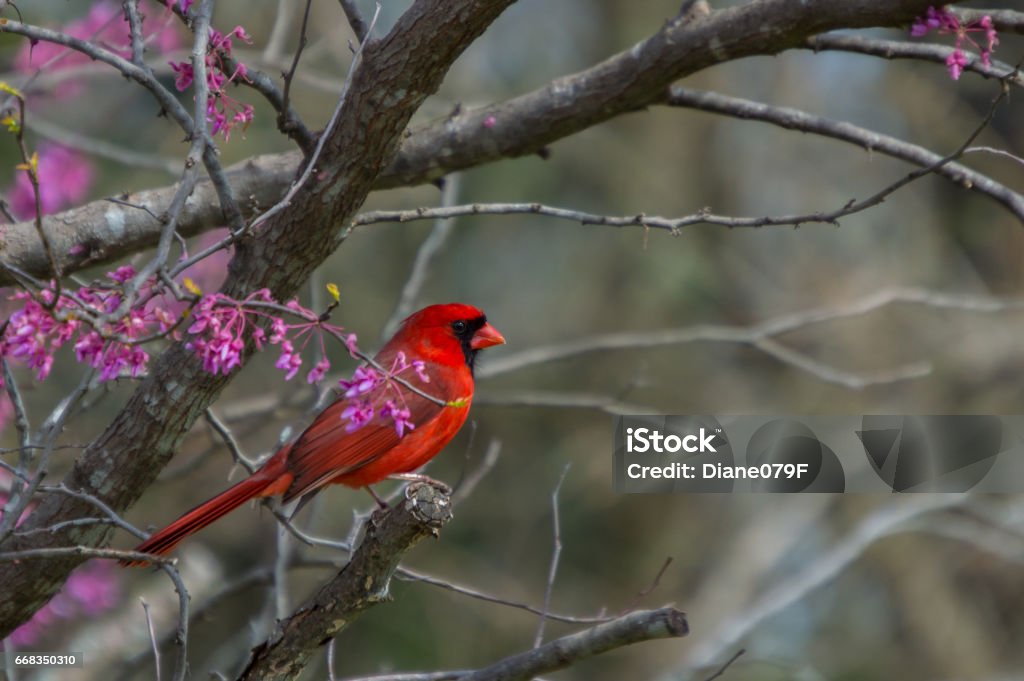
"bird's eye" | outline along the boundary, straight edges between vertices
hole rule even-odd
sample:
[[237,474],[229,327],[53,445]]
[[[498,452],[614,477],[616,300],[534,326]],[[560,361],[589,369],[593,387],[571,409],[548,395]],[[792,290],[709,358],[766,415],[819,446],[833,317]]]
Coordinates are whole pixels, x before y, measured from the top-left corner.
[[452,328],[456,335],[460,335],[465,333],[469,327],[465,321],[460,320],[456,321],[452,324]]

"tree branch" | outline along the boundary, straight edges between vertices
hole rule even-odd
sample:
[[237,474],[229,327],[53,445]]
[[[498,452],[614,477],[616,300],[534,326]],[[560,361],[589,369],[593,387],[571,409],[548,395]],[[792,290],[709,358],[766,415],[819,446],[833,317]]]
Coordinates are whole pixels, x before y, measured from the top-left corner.
[[663,608],[658,610],[634,612],[606,623],[599,624],[588,630],[557,639],[547,644],[505,659],[491,666],[459,677],[459,681],[528,681],[537,675],[565,668],[581,660],[633,643],[662,638],[681,637],[690,633],[685,614],[673,608]]
[[434,536],[451,518],[450,499],[442,490],[430,484],[412,484],[406,491],[405,500],[381,516],[371,517],[366,526],[366,535],[347,565],[291,616],[280,624],[273,636],[254,650],[253,656],[239,678],[249,681],[260,679],[293,679],[302,671],[317,648],[339,633],[367,609],[390,599],[389,592],[390,581],[404,554],[419,541],[428,536]]
[[368,27],[354,0],[339,0],[339,3],[358,41],[361,43],[366,39],[368,32]]
[[[829,50],[849,52],[889,59],[913,59],[945,65],[946,60],[954,51],[954,47],[932,43],[914,43],[902,41],[879,39],[858,35],[836,34],[827,34],[809,37],[803,46],[816,51]],[[986,78],[1005,79],[1010,83],[1017,86],[1024,86],[1024,78],[1020,72],[1011,65],[995,60],[989,65],[984,64],[978,56],[966,53],[967,63],[963,70],[976,73]]]
[[350,679],[347,681],[528,681],[542,674],[566,668],[582,660],[622,647],[645,641],[686,636],[689,632],[689,627],[684,613],[670,607],[655,610],[637,611],[595,626],[589,629],[554,640],[544,645],[504,659],[488,667],[473,671],[459,670],[419,673],[395,673]]
[[[375,190],[428,183],[456,170],[536,153],[551,143],[612,118],[658,103],[672,82],[713,65],[747,56],[776,54],[788,49],[808,46],[812,36],[831,29],[905,25],[931,5],[928,0],[860,0],[836,3],[825,0],[765,0],[724,9],[690,22],[669,22],[655,35],[589,69],[556,80],[529,93],[478,109],[465,110],[454,116],[409,132],[399,151],[373,181]],[[100,201],[43,220],[64,271],[71,273],[89,264],[105,262],[154,244],[159,229],[146,214],[117,211],[109,220],[104,216],[110,204]],[[301,159],[297,153],[261,157],[234,166],[225,174],[233,195],[246,198],[240,207],[246,218],[256,213],[251,197],[265,208],[283,197]],[[9,244],[0,244],[0,258],[40,277],[45,270],[39,264],[38,244],[23,223],[7,227]],[[210,205],[207,185],[199,183],[195,198],[179,218],[179,232],[190,235],[224,224],[220,211]],[[132,195],[132,203],[158,207],[167,203],[171,190],[167,188]],[[8,274],[0,271],[0,286],[14,283]],[[120,232],[126,235],[126,246],[115,243]],[[78,244],[82,253],[68,253]],[[422,84],[412,83],[418,96]],[[84,238],[76,236],[80,225]]]

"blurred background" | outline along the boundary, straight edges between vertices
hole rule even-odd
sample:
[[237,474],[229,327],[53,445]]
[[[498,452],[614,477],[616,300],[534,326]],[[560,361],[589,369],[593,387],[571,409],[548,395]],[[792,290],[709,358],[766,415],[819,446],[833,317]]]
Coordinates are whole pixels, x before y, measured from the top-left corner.
[[[1024,238],[1019,221],[990,199],[929,176],[892,195],[882,205],[830,225],[744,229],[696,226],[679,233],[584,225],[537,216],[483,216],[457,220],[417,299],[417,305],[458,300],[481,306],[509,344],[483,353],[472,425],[429,467],[430,475],[452,482],[479,468],[493,442],[501,453],[440,538],[413,550],[408,567],[516,602],[542,604],[552,550],[552,492],[568,465],[559,500],[563,549],[550,607],[558,613],[587,616],[672,603],[690,615],[689,638],[638,644],[549,676],[553,679],[704,679],[742,647],[747,651],[726,673],[729,679],[991,679],[1016,677],[1022,667],[1024,504],[1014,496],[975,498],[843,495],[617,495],[610,489],[613,412],[693,414],[1021,414],[1021,312],[977,312],[903,304],[790,332],[774,340],[833,368],[864,376],[924,361],[932,366],[928,376],[851,390],[742,343],[702,342],[600,352],[498,373],[501,364],[523,350],[605,334],[710,325],[749,327],[788,313],[848,305],[896,286],[996,298],[1020,298]],[[654,108],[618,118],[550,146],[549,155],[505,161],[463,172],[454,202],[538,202],[600,214],[681,216],[709,206],[715,213],[756,216],[834,210],[906,175],[909,166],[853,146],[775,127],[681,109]],[[795,52],[722,64],[687,79],[684,84],[848,121],[946,154],[956,149],[983,118],[999,86],[969,73],[954,82],[941,65],[828,53]],[[99,64],[78,62],[30,76],[23,40],[0,36],[4,79],[27,90],[33,145],[75,149],[66,204],[175,182],[187,144],[142,90]],[[414,123],[520,94],[613,55],[658,30],[680,3],[615,0],[520,0],[463,55]],[[336,640],[335,671],[339,678],[390,671],[473,668],[532,646],[538,616],[416,582],[395,581],[392,601],[369,612]],[[163,574],[91,565],[20,648],[85,652],[87,665],[58,678],[153,678],[141,598],[149,602],[159,638],[172,632],[178,603]],[[337,282],[342,305],[333,318],[373,348],[432,224],[427,221],[360,227],[317,274],[309,292]],[[179,553],[194,609],[244,575],[272,566],[281,546],[270,513],[250,507],[188,541]],[[306,424],[315,397],[303,382],[284,383],[269,354],[250,361],[214,406],[251,456],[270,453],[286,427]],[[217,603],[191,628],[191,668],[197,678],[215,670],[231,676],[273,624],[275,593],[257,579]],[[219,439],[201,422],[157,483],[126,516],[141,527],[162,525],[240,477]],[[350,61],[350,31],[335,1],[314,0],[308,44],[293,87],[294,104],[312,129],[324,126]],[[242,24],[254,40],[234,47],[240,60],[275,76],[287,68],[297,41],[302,3],[256,0],[219,6],[213,26],[225,31]],[[231,93],[256,107],[254,123],[220,146],[226,163],[289,148],[267,106],[249,89]],[[320,536],[347,536],[355,509],[369,508],[366,493],[331,488],[300,516],[302,526]],[[35,423],[79,380],[80,368],[67,351],[45,384],[19,373]],[[19,6],[27,22],[66,29],[121,6],[35,0]],[[88,415],[68,425],[65,443],[86,443],[106,426],[133,386],[112,384]],[[1019,97],[1010,96],[976,144],[1024,154]],[[188,36],[151,4],[147,21],[168,23],[147,56],[169,85],[175,78],[166,62],[187,59]],[[436,206],[442,199],[438,186],[373,193],[364,210]],[[1024,187],[1024,169],[1013,160],[978,152],[964,161],[1019,191]],[[295,606],[332,572],[313,568],[292,570],[287,597]],[[17,150],[9,140],[0,146],[0,184],[14,197]],[[145,156],[128,164],[93,152],[75,134]],[[1023,55],[1019,38],[1003,34],[995,57],[1012,64]],[[376,30],[384,32],[409,3],[387,3]],[[58,478],[80,450],[62,450],[52,473]],[[342,347],[330,349],[337,370],[354,368]],[[866,32],[869,36],[911,40],[905,30]],[[551,621],[549,639],[577,628]],[[643,597],[668,556],[673,559],[655,587]],[[16,442],[9,422],[0,437],[8,448]],[[322,658],[305,678],[325,678]]]

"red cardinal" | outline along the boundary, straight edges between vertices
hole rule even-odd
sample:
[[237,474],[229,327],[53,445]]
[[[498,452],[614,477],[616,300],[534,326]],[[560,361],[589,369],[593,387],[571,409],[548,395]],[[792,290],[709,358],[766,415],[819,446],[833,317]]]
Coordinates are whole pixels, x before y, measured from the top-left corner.
[[[206,526],[251,499],[282,494],[285,504],[329,484],[342,484],[355,488],[366,487],[394,475],[407,474],[429,462],[457,434],[467,417],[474,391],[473,368],[476,353],[481,349],[506,343],[503,337],[486,319],[481,310],[469,305],[456,303],[426,307],[407,318],[374,360],[387,370],[400,360],[402,352],[406,363],[423,362],[422,370],[403,372],[401,377],[420,391],[446,402],[444,406],[393,381],[387,381],[365,395],[378,409],[389,399],[406,406],[413,429],[400,436],[395,425],[378,418],[349,433],[351,421],[341,415],[354,401],[342,397],[327,407],[297,439],[280,450],[248,478],[188,512],[138,546],[135,551],[159,555],[167,554],[184,538]],[[145,561],[121,561],[125,565],[146,565]]]

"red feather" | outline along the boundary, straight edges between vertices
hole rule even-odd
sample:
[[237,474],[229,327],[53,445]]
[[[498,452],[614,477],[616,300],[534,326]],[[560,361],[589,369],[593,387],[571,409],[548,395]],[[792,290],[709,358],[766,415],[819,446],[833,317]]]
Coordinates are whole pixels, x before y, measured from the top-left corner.
[[[415,471],[436,456],[460,429],[466,419],[474,392],[472,362],[477,350],[504,343],[504,338],[488,323],[479,308],[457,303],[427,307],[407,318],[374,360],[387,369],[401,352],[409,362],[423,360],[427,381],[423,381],[416,372],[404,372],[402,377],[418,390],[449,403],[444,406],[393,381],[378,387],[366,397],[378,404],[395,397],[396,388],[401,394],[401,401],[409,410],[414,429],[400,437],[394,425],[378,419],[352,432],[347,431],[348,422],[340,416],[351,403],[343,397],[327,407],[296,440],[281,449],[250,477],[186,513],[137,547],[136,551],[164,556],[183,539],[213,522],[251,499],[279,495],[287,502],[318,490],[328,484],[342,484],[355,488],[369,486],[395,474]],[[121,561],[125,565],[144,565],[146,561]]]

